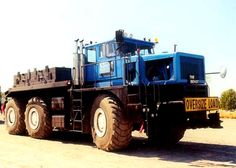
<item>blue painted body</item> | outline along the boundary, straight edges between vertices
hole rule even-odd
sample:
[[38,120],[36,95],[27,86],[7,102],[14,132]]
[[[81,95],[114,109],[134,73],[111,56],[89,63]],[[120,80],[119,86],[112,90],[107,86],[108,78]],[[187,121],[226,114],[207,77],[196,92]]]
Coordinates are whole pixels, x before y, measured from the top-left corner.
[[85,85],[92,87],[101,87],[125,85],[146,85],[155,84],[159,85],[178,84],[189,84],[189,76],[191,76],[196,84],[205,84],[205,77],[204,56],[179,52],[171,53],[154,54],[153,50],[155,43],[124,37],[124,42],[119,48],[115,40],[112,40],[107,42],[88,45],[84,47],[85,55]]

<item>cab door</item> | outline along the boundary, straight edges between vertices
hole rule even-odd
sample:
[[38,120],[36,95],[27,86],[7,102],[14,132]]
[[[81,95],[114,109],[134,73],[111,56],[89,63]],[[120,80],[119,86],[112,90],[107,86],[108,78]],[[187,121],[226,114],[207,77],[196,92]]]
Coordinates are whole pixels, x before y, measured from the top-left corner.
[[86,62],[83,68],[85,69],[85,75],[86,81],[85,81],[87,85],[92,85],[93,87],[95,86],[95,82],[98,80],[97,65],[97,59],[99,51],[98,50],[98,46],[89,46],[91,47],[86,47],[85,50],[85,55],[86,59],[85,63]]
[[123,69],[121,65],[122,65],[122,61],[118,55],[116,49],[117,47],[115,42],[113,41],[109,41],[111,42],[107,42],[100,45],[99,50],[100,50],[98,58],[98,65],[97,63],[98,69],[98,77],[99,83],[101,86],[118,85],[121,83],[122,83],[122,69]]

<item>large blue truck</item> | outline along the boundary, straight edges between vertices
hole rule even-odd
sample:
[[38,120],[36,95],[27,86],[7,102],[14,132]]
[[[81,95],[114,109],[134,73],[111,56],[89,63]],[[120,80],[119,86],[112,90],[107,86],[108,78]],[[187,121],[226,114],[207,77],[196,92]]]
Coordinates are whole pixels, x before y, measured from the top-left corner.
[[97,147],[103,150],[112,151],[126,148],[129,144],[132,137],[132,130],[139,130],[144,131],[151,142],[166,145],[176,144],[184,135],[186,129],[194,128],[220,128],[220,121],[218,112],[219,104],[218,98],[208,96],[208,86],[205,80],[205,71],[204,56],[180,52],[155,54],[154,49],[155,43],[149,41],[136,39],[125,36],[123,29],[115,32],[115,38],[109,41],[98,43],[91,43],[85,45],[83,41],[75,40],[76,45],[74,55],[74,63],[73,68],[58,67],[50,68],[47,65],[44,70],[39,70],[35,69],[26,73],[18,73],[14,77],[14,84],[12,88],[8,90],[6,94],[9,100],[6,106],[5,113],[5,121],[8,133],[18,135],[25,134],[35,138],[45,138],[49,137],[54,129],[65,131],[73,131],[92,135],[93,140]]

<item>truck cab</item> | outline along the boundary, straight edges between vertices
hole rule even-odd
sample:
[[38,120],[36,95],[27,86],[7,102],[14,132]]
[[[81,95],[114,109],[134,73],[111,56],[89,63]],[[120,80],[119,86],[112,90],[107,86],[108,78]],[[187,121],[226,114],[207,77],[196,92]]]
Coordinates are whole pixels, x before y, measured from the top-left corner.
[[154,52],[155,43],[148,41],[141,40],[125,37],[123,37],[123,41],[121,42],[116,39],[107,42],[84,45],[84,57],[85,63],[83,66],[86,86],[97,87],[124,85],[132,85],[169,84],[186,84],[190,82],[197,84],[206,84],[205,77],[204,57],[200,55],[177,52],[156,54]]

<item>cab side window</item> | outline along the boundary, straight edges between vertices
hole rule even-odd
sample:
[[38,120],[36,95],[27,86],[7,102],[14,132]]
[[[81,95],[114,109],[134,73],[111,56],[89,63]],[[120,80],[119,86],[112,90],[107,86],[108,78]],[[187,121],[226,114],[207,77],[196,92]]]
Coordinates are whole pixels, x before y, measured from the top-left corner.
[[88,58],[88,63],[95,63],[96,61],[96,48],[90,48],[87,50],[88,56],[87,55]]
[[117,46],[116,43],[112,42],[107,42],[109,43],[103,43],[100,48],[100,57],[112,57],[117,55],[117,51],[116,50]]

